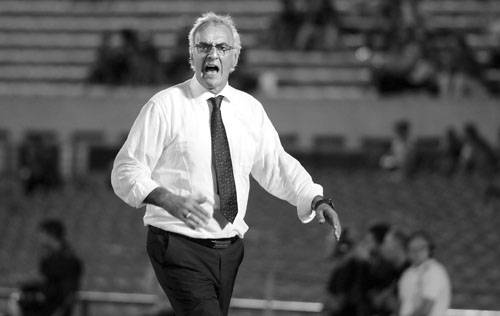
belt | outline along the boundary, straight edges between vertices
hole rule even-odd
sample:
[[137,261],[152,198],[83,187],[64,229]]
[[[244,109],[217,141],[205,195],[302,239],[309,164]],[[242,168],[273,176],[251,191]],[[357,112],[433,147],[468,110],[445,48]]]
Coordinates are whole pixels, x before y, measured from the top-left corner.
[[193,242],[204,246],[209,248],[216,249],[223,249],[227,248],[236,241],[240,239],[237,235],[232,237],[226,238],[211,239],[195,238],[184,235],[163,230],[159,228],[153,226],[149,226],[149,228],[153,233],[165,235],[171,235]]

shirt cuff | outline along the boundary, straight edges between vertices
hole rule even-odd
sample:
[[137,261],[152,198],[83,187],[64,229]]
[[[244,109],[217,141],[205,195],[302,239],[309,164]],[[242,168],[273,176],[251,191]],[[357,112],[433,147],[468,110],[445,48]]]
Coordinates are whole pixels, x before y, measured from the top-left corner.
[[160,185],[153,180],[149,179],[146,179],[142,181],[137,181],[133,186],[131,192],[131,196],[133,199],[130,204],[137,208],[140,208],[146,205],[143,200],[155,189],[160,186]]
[[312,210],[311,204],[314,198],[319,195],[323,197],[323,187],[318,184],[312,184],[301,194],[299,195],[299,199],[297,205],[297,213],[299,218],[302,223],[307,223],[313,220],[316,215],[316,212]]

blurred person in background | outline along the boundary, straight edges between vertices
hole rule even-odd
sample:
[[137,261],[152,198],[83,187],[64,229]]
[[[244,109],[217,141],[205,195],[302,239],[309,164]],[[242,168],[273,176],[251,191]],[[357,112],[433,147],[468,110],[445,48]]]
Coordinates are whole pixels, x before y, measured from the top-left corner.
[[440,158],[439,167],[440,171],[444,173],[444,175],[449,176],[453,175],[459,169],[460,163],[460,157],[462,149],[463,143],[457,131],[453,127],[449,127],[446,131],[445,134],[440,143]]
[[474,123],[466,123],[463,130],[464,136],[464,144],[461,153],[461,159],[462,167],[467,171],[484,178],[489,178],[494,175],[498,168],[498,158],[496,152],[486,139],[478,130]]
[[281,10],[271,21],[268,31],[263,34],[263,41],[274,49],[281,50],[287,50],[293,48],[295,44],[296,36],[299,25],[302,23],[304,17],[297,7],[297,0],[281,0]]
[[340,37],[340,24],[339,15],[333,0],[317,0],[312,2],[306,1],[303,5],[306,9],[303,20],[298,28],[294,47],[300,50],[330,50],[339,45]]
[[400,309],[399,316],[441,316],[445,315],[450,305],[451,299],[451,286],[449,277],[445,267],[434,258],[434,244],[430,236],[426,232],[420,231],[414,233],[409,237],[407,248],[408,255],[411,265],[403,274],[398,285],[400,301]]
[[384,169],[391,171],[396,172],[396,178],[399,179],[409,176],[414,172],[415,164],[415,145],[411,135],[411,125],[409,121],[405,120],[400,120],[395,123],[393,129],[393,138],[391,142],[391,146],[389,152],[382,156],[380,160],[380,166]]
[[44,192],[56,188],[61,185],[62,181],[58,166],[58,150],[57,145],[51,138],[44,135],[31,135],[22,142],[20,153],[21,166],[20,171],[20,177],[22,181],[25,194],[31,194],[40,191]]
[[87,81],[96,84],[125,85],[156,85],[164,82],[164,78],[158,50],[154,45],[152,34],[131,29],[125,28],[116,33],[105,31],[102,35],[101,43],[98,49],[96,59],[90,70]]
[[464,127],[464,144],[461,153],[461,166],[463,171],[468,174],[474,175],[478,179],[483,191],[483,202],[486,203],[493,197],[497,196],[500,189],[499,179],[498,178],[500,166],[498,155],[486,139],[478,130],[475,124],[471,123],[467,123]]
[[249,192],[250,174],[270,193],[297,206],[298,217],[303,222],[309,222],[316,217],[320,223],[328,222],[333,228],[337,240],[341,232],[340,224],[331,200],[323,198],[323,188],[315,183],[300,163],[283,150],[278,135],[259,101],[248,94],[228,85],[229,76],[236,68],[241,47],[240,38],[231,18],[209,12],[198,18],[189,34],[190,63],[195,74],[191,79],[157,93],[143,107],[133,125],[127,139],[116,157],[111,176],[114,192],[128,204],[137,208],[147,205],[143,223],[148,226],[147,250],[158,281],[169,298],[176,315],[227,315],[237,273],[243,257],[243,238],[248,228],[244,220]]
[[406,251],[407,235],[397,228],[391,227],[384,237],[380,247],[380,256],[375,260],[371,266],[370,281],[370,287],[369,292],[372,310],[370,315],[384,316],[397,315],[399,306],[399,301],[397,287],[398,282],[403,272],[409,265]]
[[368,231],[360,241],[354,245],[351,251],[340,258],[340,260],[334,264],[329,279],[323,303],[323,314],[326,316],[366,316],[371,315],[373,309],[370,294],[372,266],[374,262],[378,262],[380,257],[380,249],[385,236],[389,231],[390,225],[386,223],[377,223],[369,227]]
[[448,32],[437,33],[434,41],[436,45],[435,49],[437,53],[437,66],[439,89],[440,95],[445,96],[449,96],[460,97],[474,95],[486,95],[486,85],[483,78],[483,71],[482,67],[476,58],[472,49],[466,42],[466,33]]
[[82,260],[78,257],[70,246],[66,238],[66,229],[62,222],[57,219],[47,219],[40,222],[38,229],[38,240],[40,247],[41,254],[38,266],[39,274],[38,278],[21,283],[19,292],[13,294],[10,304],[10,316],[70,316],[75,305],[83,271]]
[[390,41],[387,49],[368,53],[368,59],[371,69],[373,82],[378,91],[382,94],[392,94],[410,91],[417,92],[423,91],[431,95],[437,95],[438,91],[436,67],[432,57],[429,53],[428,40],[428,34],[424,29],[402,28],[397,28],[393,36],[394,40]]

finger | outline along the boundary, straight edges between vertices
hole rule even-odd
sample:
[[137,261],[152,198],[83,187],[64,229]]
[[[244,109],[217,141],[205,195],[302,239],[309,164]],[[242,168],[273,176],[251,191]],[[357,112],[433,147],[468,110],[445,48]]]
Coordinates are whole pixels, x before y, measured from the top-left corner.
[[204,226],[209,222],[206,220],[199,214],[195,211],[193,210],[186,214],[185,218],[185,222],[188,223],[188,222],[192,223],[197,226],[196,227]]
[[200,205],[196,203],[194,203],[191,209],[192,213],[204,223],[207,224],[210,218],[210,214]]
[[318,220],[319,223],[322,224],[325,222],[324,211],[322,209],[318,209],[316,212],[316,213]]
[[184,221],[188,227],[189,227],[194,230],[196,230],[200,225],[196,223],[193,219],[193,217],[191,217],[184,220]]

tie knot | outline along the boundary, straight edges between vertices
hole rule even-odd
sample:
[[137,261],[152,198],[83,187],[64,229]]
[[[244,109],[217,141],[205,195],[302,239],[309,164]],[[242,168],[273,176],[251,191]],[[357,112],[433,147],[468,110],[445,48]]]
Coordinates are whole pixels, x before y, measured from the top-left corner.
[[213,108],[219,109],[221,104],[222,100],[224,97],[223,95],[218,95],[220,96],[210,98],[208,99],[210,103],[215,107]]

